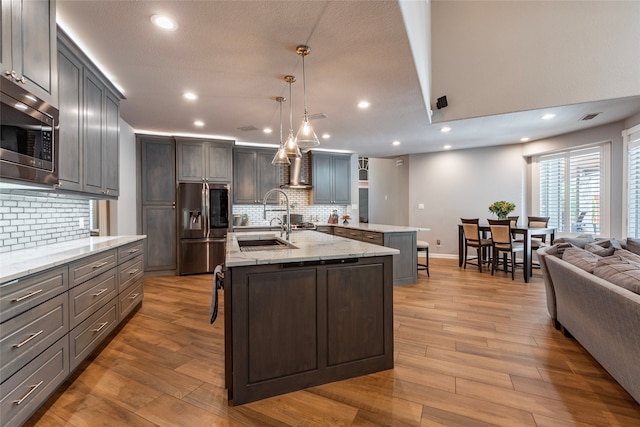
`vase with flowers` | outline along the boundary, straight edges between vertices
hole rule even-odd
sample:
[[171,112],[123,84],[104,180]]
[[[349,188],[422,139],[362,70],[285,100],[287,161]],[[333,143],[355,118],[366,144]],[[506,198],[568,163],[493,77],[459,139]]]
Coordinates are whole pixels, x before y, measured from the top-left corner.
[[494,214],[500,219],[506,219],[511,212],[515,210],[516,206],[514,203],[509,202],[501,200],[503,201],[497,201],[493,203],[489,206],[489,211]]
[[348,214],[344,214],[343,216],[342,214],[343,224],[343,225],[347,225],[349,224],[348,220],[350,219],[350,215]]

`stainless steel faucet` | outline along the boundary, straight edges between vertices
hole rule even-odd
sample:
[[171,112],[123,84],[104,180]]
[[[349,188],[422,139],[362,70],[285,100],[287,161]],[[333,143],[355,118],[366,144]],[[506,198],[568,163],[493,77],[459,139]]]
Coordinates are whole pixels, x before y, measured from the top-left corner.
[[[289,202],[287,194],[282,190],[278,188],[273,188],[266,193],[263,200],[263,217],[266,221],[267,206],[267,202],[268,198],[272,193],[277,192],[283,195],[285,199],[286,207],[286,227],[287,225],[286,234],[286,240],[290,241],[291,230],[290,211]],[[282,236],[282,231],[284,227],[281,220],[281,238]],[[280,210],[269,210],[272,211],[282,211]]]

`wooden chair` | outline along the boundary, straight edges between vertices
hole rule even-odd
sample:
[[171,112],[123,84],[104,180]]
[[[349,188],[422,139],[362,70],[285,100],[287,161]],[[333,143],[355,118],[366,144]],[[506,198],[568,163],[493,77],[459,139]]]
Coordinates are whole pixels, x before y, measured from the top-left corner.
[[[492,247],[492,243],[491,239],[482,239],[480,234],[479,223],[479,218],[471,219],[467,219],[461,218],[464,235],[464,264],[463,268],[466,268],[467,263],[473,264],[478,266],[481,273],[482,271],[482,265],[488,262],[486,255],[487,249]],[[477,252],[477,257],[468,259],[468,251],[469,247],[475,248]],[[477,263],[469,262],[476,259]]]
[[417,248],[418,256],[420,252],[425,252],[426,256],[426,260],[424,264],[421,264],[418,259],[417,267],[417,270],[425,270],[428,276],[429,277],[430,277],[429,270],[429,243],[425,241],[419,240],[417,242]]
[[524,247],[522,243],[513,240],[511,232],[511,221],[508,219],[504,220],[488,220],[491,231],[492,249],[492,257],[491,274],[493,275],[495,270],[497,270],[501,253],[502,255],[502,263],[506,272],[511,271],[513,281],[515,277],[515,270],[518,265],[516,258],[517,252],[524,252]]
[[[550,217],[540,217],[528,216],[528,228],[547,228]],[[531,241],[531,247],[532,251],[534,251],[541,247],[545,247],[547,234],[533,234]]]

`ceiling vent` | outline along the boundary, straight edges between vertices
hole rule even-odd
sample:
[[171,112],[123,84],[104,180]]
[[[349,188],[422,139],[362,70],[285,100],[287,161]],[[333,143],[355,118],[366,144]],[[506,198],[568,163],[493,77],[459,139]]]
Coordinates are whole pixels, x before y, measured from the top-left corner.
[[253,131],[258,130],[258,128],[252,125],[248,125],[250,126],[243,126],[236,129],[247,132],[248,131]]
[[309,115],[308,118],[310,120],[325,119],[328,117],[323,113],[317,113],[315,114]]
[[600,112],[596,113],[592,113],[588,114],[581,118],[581,121],[586,121],[594,119],[596,117],[602,113]]

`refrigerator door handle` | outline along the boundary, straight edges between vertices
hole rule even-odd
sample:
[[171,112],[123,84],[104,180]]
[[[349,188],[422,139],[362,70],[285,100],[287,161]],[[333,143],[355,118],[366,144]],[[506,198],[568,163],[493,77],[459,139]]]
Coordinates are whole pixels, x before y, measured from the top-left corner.
[[205,235],[208,239],[210,236],[210,188],[208,183],[204,183],[205,189],[204,188],[205,199],[205,210],[206,214],[205,219]]

